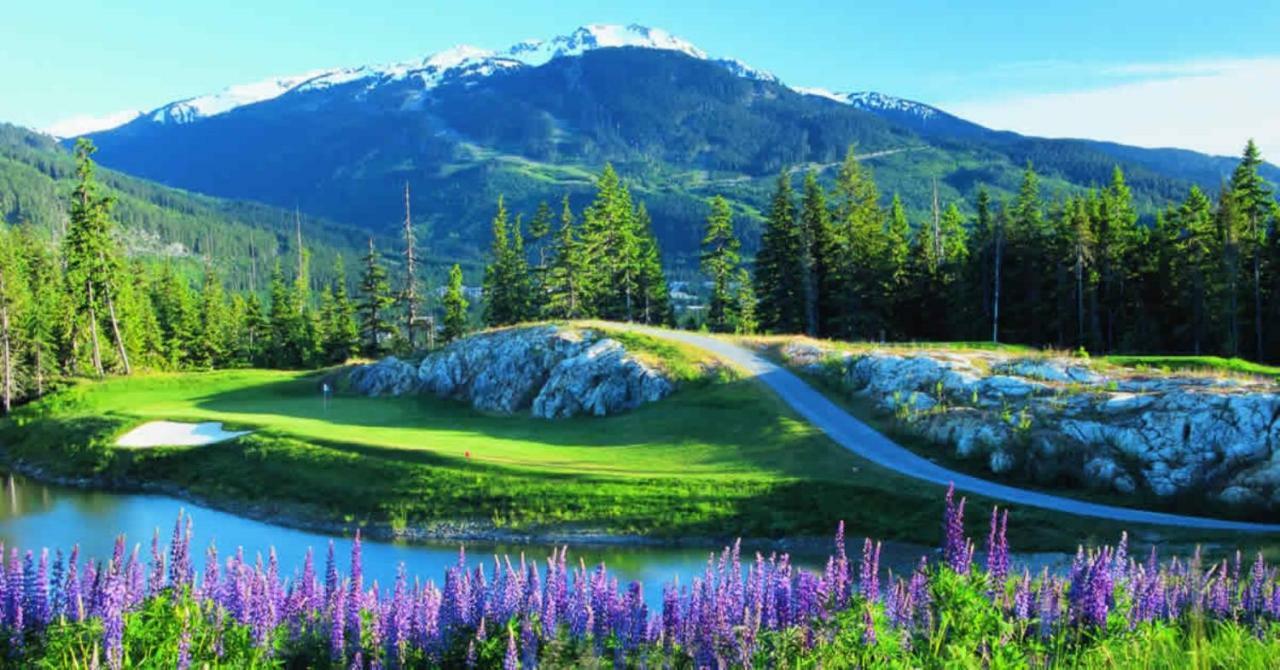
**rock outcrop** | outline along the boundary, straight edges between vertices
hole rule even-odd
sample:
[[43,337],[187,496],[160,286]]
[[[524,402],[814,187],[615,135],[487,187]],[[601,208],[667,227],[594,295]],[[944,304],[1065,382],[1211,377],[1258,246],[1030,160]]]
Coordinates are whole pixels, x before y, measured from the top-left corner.
[[346,377],[349,390],[366,395],[401,395],[422,392],[465,401],[481,411],[512,414],[527,410],[539,418],[562,418],[583,414],[603,416],[633,409],[644,403],[662,399],[674,391],[674,383],[657,367],[651,366],[627,351],[621,343],[594,330],[546,326],[535,326],[494,331],[464,338],[414,364],[390,357],[369,365],[354,368]]
[[966,458],[981,459],[987,469],[996,474],[1013,473],[1044,482],[1073,481],[1126,494],[1141,490],[1159,497],[1202,496],[1233,505],[1280,507],[1280,395],[1273,381],[1186,374],[1152,374],[1093,364],[1081,359],[980,352],[874,349],[854,355],[803,341],[782,346],[780,353],[790,364],[824,374],[839,375],[844,387],[894,416],[898,426]]

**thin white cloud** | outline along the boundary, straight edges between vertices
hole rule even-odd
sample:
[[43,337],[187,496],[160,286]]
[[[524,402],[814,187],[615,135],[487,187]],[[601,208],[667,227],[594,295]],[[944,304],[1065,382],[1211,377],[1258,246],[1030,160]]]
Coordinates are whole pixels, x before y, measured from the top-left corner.
[[1223,155],[1236,155],[1250,137],[1256,139],[1265,154],[1280,158],[1280,58],[1130,64],[1102,68],[1098,75],[1140,77],[1138,81],[1129,81],[1087,90],[1024,95],[940,105],[943,109],[983,125],[1037,136],[1100,139],[1147,147],[1176,147]]

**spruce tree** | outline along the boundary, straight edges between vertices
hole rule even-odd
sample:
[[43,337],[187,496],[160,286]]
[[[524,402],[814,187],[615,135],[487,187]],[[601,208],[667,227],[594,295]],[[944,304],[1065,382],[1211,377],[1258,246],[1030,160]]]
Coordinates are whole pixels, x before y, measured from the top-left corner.
[[802,261],[803,275],[801,279],[804,290],[805,333],[811,336],[826,335],[820,331],[823,310],[831,309],[832,297],[825,291],[832,283],[828,277],[828,267],[832,261],[831,255],[834,247],[830,218],[825,195],[815,172],[809,170],[804,179],[802,201],[800,212],[800,224],[802,232]]
[[24,271],[20,266],[12,233],[0,226],[0,413],[7,415],[12,409],[15,400],[21,392],[18,381],[21,374],[19,355],[25,344],[20,337],[19,325],[23,320],[23,314],[28,308],[28,297]]
[[256,293],[250,293],[245,301],[244,316],[244,325],[241,342],[242,358],[248,365],[261,366],[267,365],[266,348],[270,341],[270,323],[261,301]]
[[639,319],[642,323],[653,325],[669,324],[673,322],[669,291],[662,265],[661,255],[651,219],[643,202],[637,205],[635,216],[637,231],[638,292],[641,300]]
[[640,248],[634,206],[629,192],[611,165],[606,164],[597,182],[597,194],[585,213],[580,237],[584,256],[592,261],[587,266],[583,285],[588,315],[616,321],[634,321],[642,301],[640,286]]
[[392,294],[386,270],[382,265],[380,256],[375,247],[372,238],[368,238],[368,250],[363,261],[364,267],[360,283],[360,297],[358,305],[359,319],[359,329],[363,345],[363,351],[366,356],[377,357],[385,353],[389,344],[395,335],[395,329],[390,319],[389,311],[396,302]]
[[344,362],[358,353],[360,349],[360,330],[356,318],[355,308],[349,296],[344,262],[340,256],[335,266],[335,275],[328,291],[330,306],[327,318],[323,319],[325,336],[322,344],[323,356],[328,362],[334,364]]
[[65,367],[74,368],[74,356],[86,339],[90,350],[92,370],[99,377],[105,373],[101,344],[100,321],[107,319],[109,326],[108,336],[114,344],[119,364],[126,375],[131,371],[115,307],[114,295],[119,262],[111,232],[112,225],[110,215],[112,200],[109,196],[99,195],[92,154],[97,150],[89,140],[81,138],[75,146],[77,185],[73,193],[70,221],[64,243],[64,257],[68,287],[74,321],[70,333],[70,357]]
[[56,376],[58,364],[58,324],[66,321],[67,302],[60,265],[52,248],[37,238],[30,226],[21,226],[16,231],[16,256],[23,261],[29,295],[28,308],[23,311],[19,326],[26,344],[22,352],[30,380],[30,393],[35,397],[43,396],[49,383]]
[[1264,312],[1263,299],[1264,283],[1262,273],[1263,254],[1268,242],[1268,221],[1275,207],[1275,203],[1270,189],[1259,173],[1259,169],[1263,162],[1260,152],[1254,141],[1250,138],[1243,152],[1241,160],[1233,172],[1230,182],[1230,188],[1235,200],[1237,213],[1243,226],[1239,236],[1240,252],[1248,264],[1250,300],[1248,310],[1251,314],[1252,343],[1255,357],[1260,361],[1264,355]]
[[529,315],[529,279],[527,261],[524,255],[522,230],[518,216],[514,225],[509,224],[504,199],[500,196],[497,205],[497,210],[491,224],[492,239],[490,253],[490,263],[486,266],[483,284],[484,304],[484,322],[490,326],[502,326],[514,324],[526,319]]
[[557,232],[551,262],[547,271],[546,292],[546,302],[543,312],[543,317],[555,319],[579,319],[586,315],[583,291],[583,286],[588,270],[576,229],[568,195],[563,200],[560,226]]
[[454,264],[450,270],[449,279],[443,299],[444,312],[443,327],[443,335],[446,342],[454,341],[466,334],[468,319],[468,303],[465,297],[464,291],[462,270],[458,264]]
[[227,365],[233,334],[229,308],[220,278],[214,270],[211,263],[207,263],[200,295],[200,310],[203,322],[196,341],[196,349],[192,354],[193,364],[203,367],[219,368]]
[[708,327],[714,332],[734,332],[737,318],[736,310],[737,296],[732,283],[739,275],[739,242],[732,227],[732,213],[728,203],[721,195],[710,199],[710,212],[707,219],[700,258],[702,272],[709,278],[712,285],[706,320]]
[[758,301],[757,316],[760,328],[768,332],[787,333],[800,333],[806,330],[806,290],[805,286],[806,265],[805,234],[798,222],[789,173],[784,170],[778,177],[755,262],[753,281],[754,294]]
[[869,170],[859,163],[853,147],[849,147],[833,186],[831,202],[834,208],[826,251],[821,289],[826,307],[820,309],[820,330],[834,336],[849,339],[856,337],[874,337],[881,332],[885,324],[884,315],[890,308],[884,288],[885,280],[892,270],[887,261],[887,242],[883,212],[880,207],[878,190]]

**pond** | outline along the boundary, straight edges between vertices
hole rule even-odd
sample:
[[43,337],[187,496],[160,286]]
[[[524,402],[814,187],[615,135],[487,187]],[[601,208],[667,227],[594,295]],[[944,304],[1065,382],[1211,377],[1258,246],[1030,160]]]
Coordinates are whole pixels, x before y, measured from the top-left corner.
[[[4,488],[0,503],[0,538],[6,547],[36,550],[43,548],[68,550],[78,543],[83,557],[110,558],[116,535],[125,533],[128,545],[142,544],[141,556],[146,556],[153,532],[159,528],[162,544],[167,544],[180,509],[193,517],[197,570],[203,565],[203,551],[213,540],[223,560],[241,546],[249,559],[259,553],[265,556],[273,546],[286,575],[301,567],[307,550],[314,550],[317,572],[322,571],[328,543],[333,540],[340,568],[346,570],[352,539],[283,527],[222,512],[163,495],[100,492],[48,485],[7,473],[0,473]],[[604,562],[622,582],[641,581],[651,606],[661,605],[661,583],[677,578],[684,584],[703,571],[710,553],[723,549],[719,544],[696,547],[613,545],[568,546],[570,564],[583,560],[589,567]],[[363,546],[366,580],[375,579],[384,586],[393,583],[399,564],[404,563],[411,580],[415,576],[441,584],[445,569],[457,563],[461,542],[385,542],[365,540]],[[543,561],[555,547],[549,544],[504,544],[466,542],[468,564],[484,561],[492,568],[493,555],[510,555],[513,561],[522,553],[531,561]],[[897,573],[909,570],[929,548],[887,542],[882,551],[882,566]],[[819,570],[826,560],[826,552],[792,553],[793,565]],[[860,536],[851,528],[849,551],[855,562],[861,550]],[[1023,558],[1034,564],[1059,558],[1060,554]],[[757,548],[743,544],[744,563]]]

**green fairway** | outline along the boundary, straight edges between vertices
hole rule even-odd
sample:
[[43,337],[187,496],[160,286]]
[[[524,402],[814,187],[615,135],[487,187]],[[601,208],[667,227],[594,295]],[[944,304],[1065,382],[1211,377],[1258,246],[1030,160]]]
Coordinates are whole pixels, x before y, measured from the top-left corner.
[[1103,361],[1119,366],[1138,369],[1150,369],[1162,371],[1199,371],[1215,373],[1228,373],[1275,378],[1280,378],[1280,367],[1266,365],[1238,358],[1225,358],[1216,356],[1122,355],[1104,356]]
[[[419,532],[495,529],[649,535],[668,538],[824,536],[843,518],[854,532],[906,541],[933,542],[943,490],[879,468],[838,447],[755,381],[709,364],[701,352],[638,334],[610,332],[640,356],[664,365],[682,386],[672,397],[615,417],[551,420],[484,414],[463,403],[431,397],[373,398],[340,394],[325,402],[319,388],[326,374],[257,370],[142,375],[76,384],[24,408],[0,423],[0,442],[7,457],[57,476],[88,477],[103,486],[128,488],[155,483],[222,506],[269,518],[344,525],[371,524]],[[231,442],[200,447],[131,449],[113,447],[116,436],[143,422],[158,420],[220,422],[255,433]],[[1010,520],[1030,549],[1068,549],[1081,539],[1113,540],[1120,525],[1024,508]],[[1199,539],[1162,529],[1150,538]]]

